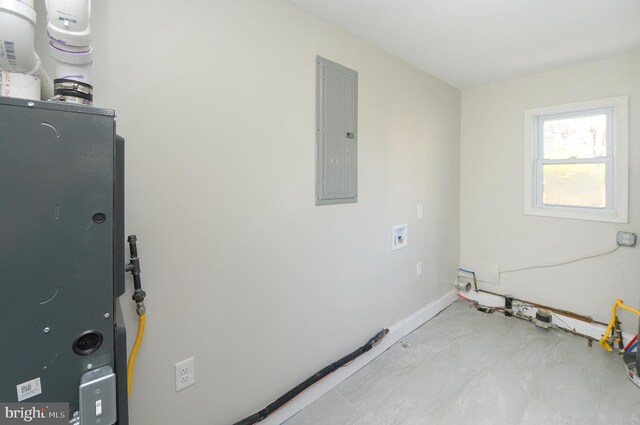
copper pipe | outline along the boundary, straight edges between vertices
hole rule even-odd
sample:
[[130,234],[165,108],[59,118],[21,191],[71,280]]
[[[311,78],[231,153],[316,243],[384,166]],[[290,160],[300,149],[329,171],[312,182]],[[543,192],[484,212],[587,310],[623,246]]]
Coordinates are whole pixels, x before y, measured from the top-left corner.
[[[589,341],[589,345],[591,345],[593,341],[598,341],[597,339],[585,334],[580,333],[574,330],[555,325],[552,329],[557,329],[570,334],[587,339]],[[493,313],[495,311],[499,311],[503,312],[507,310],[502,307],[486,307],[476,303],[476,309],[484,313],[489,314]],[[517,313],[512,316],[524,321],[533,322],[533,318],[528,316]]]
[[[558,314],[561,314],[568,317],[588,323],[592,323],[607,326],[607,324],[599,321],[594,320],[591,316],[587,316],[575,313],[565,310],[559,309],[528,301],[520,299],[513,297],[513,300],[518,301],[522,303],[528,304],[534,307],[540,308],[551,311]],[[497,293],[481,289],[476,292],[481,292],[505,298],[505,295]]]

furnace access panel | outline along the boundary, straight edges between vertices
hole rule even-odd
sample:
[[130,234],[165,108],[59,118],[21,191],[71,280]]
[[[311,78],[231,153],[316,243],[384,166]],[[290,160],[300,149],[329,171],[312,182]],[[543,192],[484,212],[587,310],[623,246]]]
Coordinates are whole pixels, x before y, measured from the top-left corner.
[[116,320],[116,300],[124,291],[123,140],[115,134],[115,115],[113,111],[87,106],[49,102],[37,102],[18,99],[0,98],[0,339],[0,403],[69,403],[70,417],[83,424],[127,424],[126,385],[126,348],[123,329]]

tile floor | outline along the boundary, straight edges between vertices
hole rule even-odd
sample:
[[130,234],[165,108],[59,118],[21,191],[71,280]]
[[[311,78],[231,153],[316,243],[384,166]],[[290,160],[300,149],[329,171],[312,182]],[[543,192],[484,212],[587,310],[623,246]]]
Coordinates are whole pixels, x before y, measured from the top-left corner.
[[458,301],[396,344],[347,380],[287,421],[284,425],[424,425],[428,424],[521,425],[565,424],[594,425],[640,424],[640,388],[635,387],[626,376],[621,359],[615,354],[606,352],[595,344],[589,349],[586,340],[560,331],[544,331],[527,322],[495,313],[487,315],[470,308],[466,302]]

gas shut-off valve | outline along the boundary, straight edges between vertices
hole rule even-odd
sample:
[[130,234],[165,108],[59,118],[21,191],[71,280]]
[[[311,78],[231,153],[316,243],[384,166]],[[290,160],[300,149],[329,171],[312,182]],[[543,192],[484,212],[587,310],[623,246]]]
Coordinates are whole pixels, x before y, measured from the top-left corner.
[[136,303],[136,310],[138,315],[144,315],[146,311],[144,303],[144,300],[146,296],[146,292],[142,289],[140,273],[141,275],[140,260],[137,251],[137,239],[136,235],[129,235],[128,240],[131,257],[129,263],[125,267],[125,271],[132,274],[134,282],[134,292],[131,299]]
[[131,299],[136,303],[136,310],[138,317],[138,329],[133,347],[130,354],[127,366],[127,393],[131,394],[135,361],[136,359],[138,350],[141,344],[144,332],[146,319],[146,310],[144,302],[147,293],[142,289],[140,273],[141,275],[140,261],[137,250],[137,239],[136,235],[129,235],[128,240],[131,257],[129,263],[125,265],[125,271],[132,273],[134,284],[134,292]]

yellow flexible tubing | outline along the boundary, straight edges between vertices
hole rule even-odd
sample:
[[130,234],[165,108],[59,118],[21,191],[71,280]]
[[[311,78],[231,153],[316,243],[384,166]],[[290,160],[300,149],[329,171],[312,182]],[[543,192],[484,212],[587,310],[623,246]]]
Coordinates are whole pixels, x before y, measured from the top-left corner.
[[134,367],[138,349],[141,343],[143,337],[145,326],[145,322],[146,318],[144,313],[139,316],[137,335],[128,360],[127,373],[127,383],[128,395],[130,394],[131,390]]
[[603,336],[599,342],[599,345],[608,351],[612,351],[611,347],[607,341],[609,335],[615,323],[616,317],[616,313],[617,307],[621,307],[623,309],[631,312],[636,314],[640,316],[640,311],[624,305],[622,299],[617,299],[612,307],[612,314],[611,319],[607,327]]

